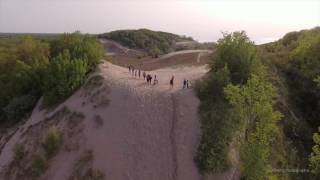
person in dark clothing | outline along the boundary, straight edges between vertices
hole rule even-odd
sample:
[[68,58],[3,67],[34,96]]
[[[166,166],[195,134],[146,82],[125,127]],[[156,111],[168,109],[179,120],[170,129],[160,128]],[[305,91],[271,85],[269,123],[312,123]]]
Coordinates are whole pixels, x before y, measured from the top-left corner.
[[174,84],[174,77],[173,75],[170,81],[170,84],[172,88]]
[[138,73],[139,79],[141,75],[141,70],[139,68]]
[[131,72],[131,65],[128,66],[129,72]]
[[147,75],[147,80],[148,84],[151,84],[152,78],[150,74]]
[[147,73],[143,72],[143,78],[146,79],[146,74]]
[[183,81],[183,89],[187,87],[187,80],[185,78]]

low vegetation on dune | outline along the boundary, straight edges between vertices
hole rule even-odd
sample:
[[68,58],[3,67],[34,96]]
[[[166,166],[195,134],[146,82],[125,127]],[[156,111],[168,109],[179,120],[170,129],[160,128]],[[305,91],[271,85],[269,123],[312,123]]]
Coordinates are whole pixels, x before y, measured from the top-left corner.
[[39,39],[35,39],[30,36],[11,38],[0,38],[0,123],[13,123],[20,119],[28,112],[33,109],[40,96],[44,96],[44,103],[49,106],[59,103],[69,96],[79,87],[83,84],[89,72],[95,69],[95,67],[104,53],[103,47],[94,37],[77,33],[65,34],[55,37]]
[[30,143],[29,141],[26,145],[22,144],[16,144],[14,148],[14,156],[13,161],[10,165],[8,170],[6,173],[6,178],[11,179],[37,179],[46,172],[49,166],[49,161],[56,155],[60,148],[62,144],[63,136],[62,132],[58,127],[53,126],[48,129],[47,135],[46,133],[40,142],[34,142],[37,143],[41,143],[41,147],[36,144],[36,149],[30,150],[30,147],[26,147]]
[[74,166],[70,178],[69,176],[69,180],[103,180],[105,179],[105,175],[99,170],[93,169],[92,165],[93,163],[94,158],[92,150],[86,150],[83,154],[74,164]]
[[122,30],[114,31],[107,33],[99,35],[99,38],[104,38],[113,40],[118,42],[127,47],[137,49],[142,49],[146,51],[150,55],[154,57],[158,57],[160,55],[173,51],[174,48],[177,41],[193,41],[193,39],[189,37],[180,36],[175,34],[165,32],[157,31],[153,31],[146,29],[140,29],[138,30]]

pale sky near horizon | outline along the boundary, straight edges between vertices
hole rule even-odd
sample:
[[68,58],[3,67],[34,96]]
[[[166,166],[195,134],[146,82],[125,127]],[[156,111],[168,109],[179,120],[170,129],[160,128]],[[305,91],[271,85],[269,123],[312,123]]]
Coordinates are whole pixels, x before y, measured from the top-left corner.
[[221,32],[230,32],[240,30],[245,30],[251,39],[258,44],[272,41],[278,39],[288,32],[312,28],[316,26],[320,26],[320,0],[210,0],[111,0],[0,0],[0,32],[29,33],[53,33],[72,32],[78,30],[84,33],[101,33],[121,29],[132,29],[145,28],[170,32],[182,35],[192,36],[195,39],[201,41],[215,41],[221,37]]

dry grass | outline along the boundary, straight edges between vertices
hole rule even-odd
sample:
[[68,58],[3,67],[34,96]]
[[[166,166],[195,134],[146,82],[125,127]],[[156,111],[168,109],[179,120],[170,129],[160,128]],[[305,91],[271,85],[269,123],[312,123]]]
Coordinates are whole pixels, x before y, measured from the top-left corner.
[[78,159],[74,165],[73,171],[70,177],[69,176],[69,180],[102,180],[104,179],[104,175],[101,171],[93,169],[92,166],[93,158],[93,152],[90,150],[86,150],[83,155]]

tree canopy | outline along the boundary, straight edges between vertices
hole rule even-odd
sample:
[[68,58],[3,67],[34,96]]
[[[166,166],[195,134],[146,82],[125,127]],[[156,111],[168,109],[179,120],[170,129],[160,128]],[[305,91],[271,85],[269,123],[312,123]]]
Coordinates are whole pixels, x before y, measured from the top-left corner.
[[33,108],[40,96],[44,95],[44,100],[47,105],[51,105],[60,102],[69,96],[83,83],[86,76],[98,63],[104,52],[103,48],[97,40],[93,37],[76,32],[71,34],[66,34],[48,39],[35,39],[30,36],[20,37],[4,38],[0,38],[0,122],[14,122],[20,119]]

